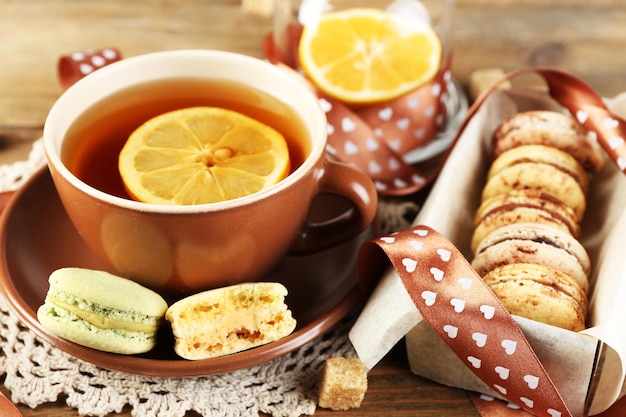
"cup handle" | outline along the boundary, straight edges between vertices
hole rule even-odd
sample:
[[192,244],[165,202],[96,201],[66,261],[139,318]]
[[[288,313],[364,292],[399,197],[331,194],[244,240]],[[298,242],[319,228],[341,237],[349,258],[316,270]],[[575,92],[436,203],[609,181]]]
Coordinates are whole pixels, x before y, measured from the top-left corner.
[[345,242],[356,237],[373,223],[377,214],[378,197],[376,189],[371,179],[358,168],[346,163],[331,160],[327,160],[318,178],[318,195],[326,194],[339,196],[348,201],[352,208],[328,220],[312,222],[308,219],[301,229],[299,235],[290,247],[289,253],[293,255],[304,255],[320,251]]

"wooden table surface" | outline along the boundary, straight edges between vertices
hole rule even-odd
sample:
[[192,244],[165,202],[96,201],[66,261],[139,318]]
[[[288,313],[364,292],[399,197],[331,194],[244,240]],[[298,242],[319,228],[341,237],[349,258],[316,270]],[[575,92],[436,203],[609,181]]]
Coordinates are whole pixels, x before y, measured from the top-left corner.
[[[40,137],[47,112],[59,94],[56,67],[58,57],[72,52],[109,47],[117,47],[125,57],[159,50],[189,48],[208,48],[234,51],[260,57],[262,39],[271,27],[271,18],[244,12],[239,0],[0,0],[0,164],[26,158],[32,141]],[[453,76],[466,86],[471,73],[480,68],[498,67],[508,71],[526,67],[549,66],[567,71],[585,80],[605,96],[614,96],[626,89],[626,3],[621,0],[457,0],[454,29],[455,51]],[[478,416],[465,392],[441,386],[412,375],[400,346],[370,373],[370,385],[362,409],[341,413],[319,410],[315,415],[446,416]],[[77,412],[59,402],[32,409],[19,405],[24,416],[55,417],[78,416]],[[130,409],[125,409],[121,416],[130,416]]]

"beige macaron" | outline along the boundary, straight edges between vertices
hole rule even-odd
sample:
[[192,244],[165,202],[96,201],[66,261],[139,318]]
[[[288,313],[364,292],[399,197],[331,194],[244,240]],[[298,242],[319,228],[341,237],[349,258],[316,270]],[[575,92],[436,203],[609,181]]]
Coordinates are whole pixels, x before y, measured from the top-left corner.
[[571,235],[575,238],[580,237],[580,226],[573,211],[561,201],[554,198],[550,195],[537,190],[531,190],[519,189],[496,195],[483,201],[476,212],[474,220],[474,230],[471,241],[471,249],[475,255],[479,245],[484,238],[498,228],[515,223],[528,223],[549,225]]
[[285,303],[285,298],[288,292],[282,284],[275,282],[251,282],[213,289],[198,293],[179,300],[168,308],[165,317],[171,324],[175,340],[174,350],[181,357],[194,360],[211,358],[235,353],[276,341],[291,334],[296,326],[296,321]]
[[574,331],[580,331],[584,329],[588,307],[588,300],[586,294],[572,278],[554,269],[542,265],[518,263],[495,268],[482,278],[512,315],[516,315],[547,324]]
[[504,226],[497,229],[484,238],[477,248],[476,255],[472,262],[472,266],[479,275],[483,276],[495,268],[505,265],[516,263],[526,263],[542,265],[555,269],[568,275],[575,280],[587,294],[589,287],[588,277],[590,270],[590,260],[587,252],[580,242],[569,234],[553,227],[541,224],[519,223]]
[[503,121],[493,134],[493,155],[495,159],[505,151],[523,145],[538,144],[557,148],[573,156],[586,171],[591,173],[600,170],[604,163],[604,157],[601,149],[596,140],[589,135],[570,115],[553,111],[538,110],[518,113]]
[[576,180],[585,194],[589,191],[589,175],[577,161],[569,154],[553,147],[542,145],[523,145],[504,152],[497,158],[493,162],[488,173],[488,178],[490,178],[504,169],[510,166],[521,163],[532,162],[554,166],[568,174]]
[[588,182],[581,183],[574,173],[578,165],[573,158],[565,158],[558,150],[547,147],[529,147],[523,146],[508,150],[502,154],[494,161],[490,170],[482,194],[483,200],[517,189],[537,190],[550,195],[566,204],[574,211],[578,222],[583,218],[586,207],[586,188],[588,188]]

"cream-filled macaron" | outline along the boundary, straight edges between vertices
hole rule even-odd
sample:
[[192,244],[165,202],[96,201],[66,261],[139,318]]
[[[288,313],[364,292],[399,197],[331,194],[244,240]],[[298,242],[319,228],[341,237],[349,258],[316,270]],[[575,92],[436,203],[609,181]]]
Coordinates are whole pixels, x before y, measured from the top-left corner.
[[524,145],[545,145],[559,149],[573,156],[587,172],[592,173],[600,170],[604,163],[604,157],[600,147],[597,143],[570,115],[553,111],[538,110],[518,113],[502,122],[493,134],[493,155],[496,159],[500,154],[510,149]]
[[53,334],[81,345],[104,351],[123,354],[135,354],[147,352],[155,346],[157,332],[167,309],[167,303],[159,294],[130,280],[102,271],[79,268],[63,268],[53,272],[49,278],[49,287],[44,304],[38,309],[37,316],[41,324]]
[[528,263],[546,266],[557,270],[573,278],[586,293],[589,289],[590,260],[587,252],[580,242],[569,234],[553,227],[541,224],[523,223],[517,223],[500,227],[485,237],[477,247],[476,254],[472,262],[472,266],[479,275],[483,276],[495,268],[514,263]]
[[296,326],[296,322],[284,301],[288,291],[282,284],[273,282],[255,282],[234,285],[206,291],[189,296],[175,303],[168,308],[165,317],[171,323],[175,341],[174,349],[179,356],[192,360],[205,359],[234,353],[276,341],[292,333]]
[[589,188],[589,175],[577,161],[570,154],[553,147],[542,145],[522,145],[506,151],[493,161],[488,173],[488,178],[490,178],[498,173],[503,169],[516,164],[530,162],[551,165],[559,169],[573,177],[579,185],[586,196]]
[[580,234],[580,226],[574,213],[569,207],[559,200],[554,198],[550,195],[537,190],[519,189],[496,195],[483,201],[476,212],[474,222],[474,229],[471,241],[471,249],[476,255],[478,246],[484,238],[498,228],[511,224],[520,223],[546,224],[570,234],[577,239]]
[[575,212],[577,221],[582,220],[586,207],[586,194],[588,187],[588,178],[576,160],[555,148],[533,145],[535,146],[522,146],[511,149],[503,153],[492,163],[482,195],[483,200],[517,189],[537,190],[550,195],[566,204]]
[[484,276],[483,279],[511,314],[574,331],[582,331],[585,327],[585,322],[588,309],[588,300],[585,293],[577,283],[570,277],[554,269],[541,265],[520,263],[507,265],[494,269]]

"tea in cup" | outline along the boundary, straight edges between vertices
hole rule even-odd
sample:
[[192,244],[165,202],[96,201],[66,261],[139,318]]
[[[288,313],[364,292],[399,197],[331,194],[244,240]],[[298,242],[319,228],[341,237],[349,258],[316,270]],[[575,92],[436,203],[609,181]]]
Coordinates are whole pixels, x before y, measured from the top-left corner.
[[[369,177],[355,167],[328,159],[325,152],[327,133],[326,118],[315,95],[292,73],[262,60],[234,53],[205,50],[179,50],[153,53],[125,59],[98,70],[80,80],[63,93],[49,113],[44,129],[44,143],[49,166],[56,189],[71,221],[90,248],[120,274],[161,292],[186,293],[247,281],[261,280],[287,253],[306,253],[326,248],[355,237],[371,225],[377,211],[377,193]],[[218,107],[243,114],[280,132],[287,142],[291,167],[289,174],[274,185],[245,196],[212,203],[175,205],[147,203],[130,198],[118,168],[119,153],[131,134],[148,120],[167,112],[198,106]],[[313,223],[307,220],[312,203],[322,194],[338,195],[352,203],[348,215]]]

